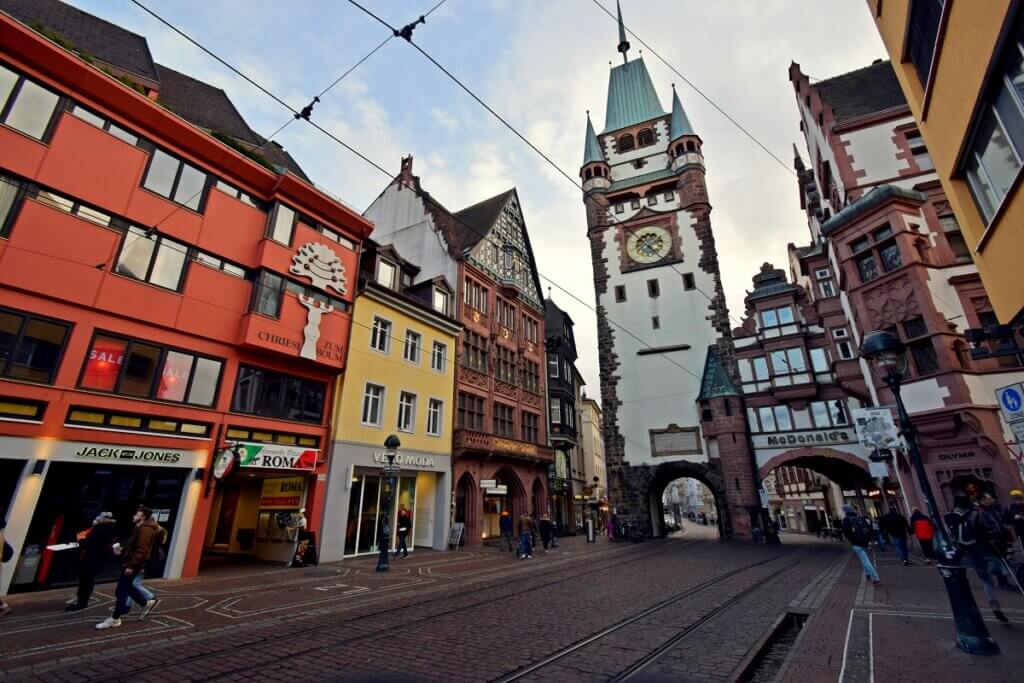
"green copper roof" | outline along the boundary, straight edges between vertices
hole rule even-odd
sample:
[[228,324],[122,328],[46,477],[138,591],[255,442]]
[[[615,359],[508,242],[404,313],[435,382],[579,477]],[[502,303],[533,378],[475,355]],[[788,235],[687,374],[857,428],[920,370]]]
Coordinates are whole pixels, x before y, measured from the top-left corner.
[[718,397],[739,395],[713,346],[708,348],[698,401],[706,400]]
[[665,115],[642,57],[625,64],[613,67],[610,73],[606,113],[605,133],[654,119]]
[[695,135],[694,131],[684,110],[678,95],[673,85],[673,97],[670,130],[670,143],[685,135]]
[[588,112],[587,115],[587,122],[584,157],[583,164],[585,166],[590,163],[597,161],[601,162],[605,161]]
[[617,191],[644,184],[668,178],[676,175],[676,171],[669,169],[661,169],[647,173],[613,182],[607,190],[612,193]]

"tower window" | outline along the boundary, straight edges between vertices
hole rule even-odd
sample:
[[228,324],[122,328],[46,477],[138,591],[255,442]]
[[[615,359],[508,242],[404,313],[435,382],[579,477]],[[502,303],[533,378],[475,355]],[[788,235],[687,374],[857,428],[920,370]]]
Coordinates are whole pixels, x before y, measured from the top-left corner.
[[626,291],[624,285],[617,285],[614,289],[615,302],[622,302],[626,301]]
[[593,175],[592,169],[589,168],[584,171],[584,178],[587,179],[591,179]]
[[639,147],[653,145],[655,141],[653,131],[650,129],[645,129],[638,132],[637,143]]
[[673,201],[674,199],[674,194],[672,191],[668,191],[666,192],[665,192],[663,197],[664,201],[669,202]]
[[640,207],[640,203],[639,199],[635,199],[631,200],[631,208],[634,209],[639,209]]
[[652,316],[652,328],[655,329],[660,329],[660,320],[659,316]]
[[691,140],[686,142],[686,150],[690,152],[696,152],[697,150],[695,142]]
[[652,194],[648,196],[647,201],[648,205],[651,206],[656,205],[658,201],[658,198],[656,194]]
[[623,213],[624,211],[624,203],[619,202],[615,206],[615,213]]
[[652,298],[657,298],[660,294],[660,290],[659,283],[657,279],[651,279],[647,281],[648,294]]
[[621,153],[635,149],[635,142],[633,136],[629,134],[624,134],[618,140],[618,151]]
[[695,282],[694,277],[692,273],[685,273],[682,275],[684,287],[684,290],[691,290],[695,289]]

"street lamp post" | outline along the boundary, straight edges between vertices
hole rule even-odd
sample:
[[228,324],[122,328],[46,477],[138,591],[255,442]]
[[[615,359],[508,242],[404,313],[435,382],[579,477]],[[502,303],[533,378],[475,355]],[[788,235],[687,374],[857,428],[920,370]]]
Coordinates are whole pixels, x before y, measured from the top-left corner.
[[924,468],[917,440],[917,434],[901,396],[900,387],[907,361],[904,346],[897,336],[885,330],[877,330],[864,335],[860,356],[882,370],[884,381],[893,394],[897,405],[900,429],[907,443],[910,458],[936,532],[940,560],[937,564],[948,594],[957,632],[957,645],[968,654],[999,655],[1000,648],[990,635],[983,621],[968,582],[967,572],[945,526]]
[[394,464],[398,449],[401,445],[399,438],[393,434],[388,436],[384,443],[385,449],[386,462],[382,465],[382,484],[381,509],[378,514],[379,524],[379,530],[378,537],[380,547],[376,572],[387,572],[390,568],[389,562],[390,540],[390,520],[391,498],[394,485],[394,479],[398,469]]

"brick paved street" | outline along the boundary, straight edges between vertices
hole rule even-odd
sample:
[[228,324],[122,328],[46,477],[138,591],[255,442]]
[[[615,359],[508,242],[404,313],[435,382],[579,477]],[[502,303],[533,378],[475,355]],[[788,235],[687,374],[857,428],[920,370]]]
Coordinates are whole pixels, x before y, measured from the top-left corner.
[[884,587],[868,591],[846,545],[787,535],[783,547],[717,542],[706,528],[691,527],[683,537],[634,545],[565,539],[560,549],[520,562],[491,547],[445,554],[418,551],[409,559],[394,562],[390,574],[378,575],[370,558],[299,570],[269,568],[228,571],[191,580],[152,582],[163,603],[146,622],[131,616],[120,629],[100,632],[92,628],[112,605],[107,585],[88,610],[68,615],[61,609],[68,590],[12,597],[15,613],[0,622],[0,676],[5,680],[71,681],[300,680],[612,680],[628,674],[638,680],[773,680],[776,672],[762,668],[757,654],[787,612],[809,616],[777,680],[823,681],[894,680],[946,679],[947,671],[976,680],[1008,680],[1024,652],[1024,601],[1008,595],[1005,601],[1014,626],[991,625],[1005,655],[980,661],[957,652],[951,645],[951,624],[934,568],[895,566],[891,553],[880,556]]

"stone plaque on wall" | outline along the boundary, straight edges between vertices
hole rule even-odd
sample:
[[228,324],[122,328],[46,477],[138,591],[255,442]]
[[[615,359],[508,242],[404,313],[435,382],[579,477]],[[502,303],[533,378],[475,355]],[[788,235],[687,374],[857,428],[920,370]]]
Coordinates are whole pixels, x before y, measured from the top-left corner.
[[687,428],[681,428],[675,425],[670,425],[668,429],[650,431],[652,455],[656,457],[663,456],[702,453],[699,428],[695,427]]

